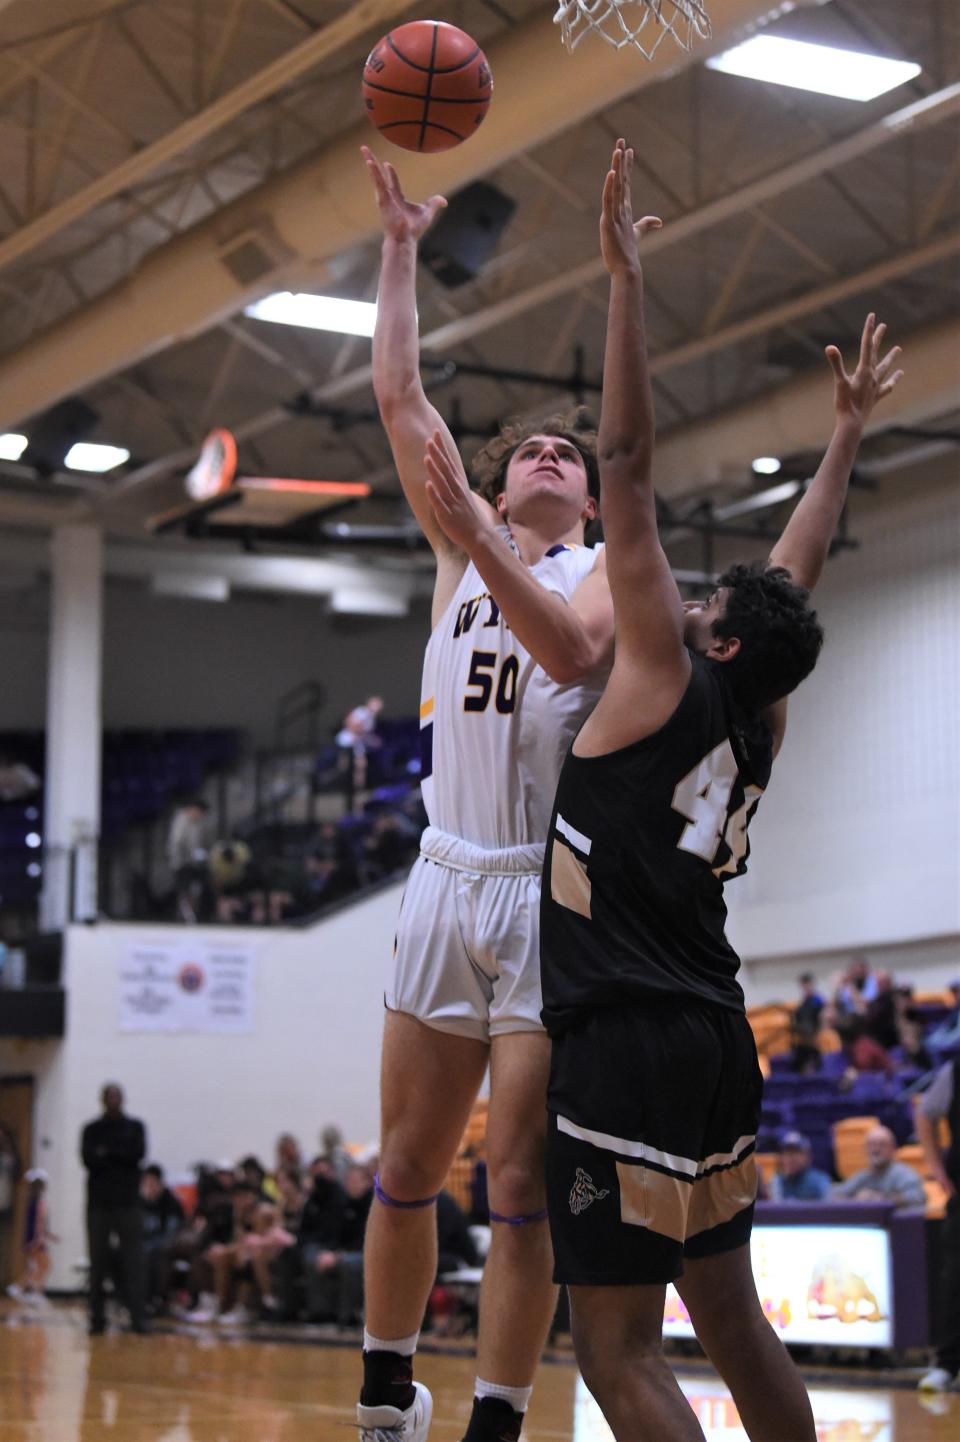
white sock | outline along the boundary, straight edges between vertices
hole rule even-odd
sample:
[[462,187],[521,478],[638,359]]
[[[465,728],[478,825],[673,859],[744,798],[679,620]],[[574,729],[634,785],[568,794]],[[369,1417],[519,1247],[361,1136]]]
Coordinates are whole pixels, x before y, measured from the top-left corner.
[[475,1381],[474,1395],[479,1400],[488,1397],[506,1400],[516,1413],[524,1414],[528,1409],[533,1387],[509,1387],[489,1382],[477,1377]]
[[396,1339],[383,1339],[372,1336],[365,1328],[363,1336],[363,1352],[384,1351],[395,1353],[405,1357],[411,1356],[415,1353],[420,1335],[419,1330],[407,1337]]

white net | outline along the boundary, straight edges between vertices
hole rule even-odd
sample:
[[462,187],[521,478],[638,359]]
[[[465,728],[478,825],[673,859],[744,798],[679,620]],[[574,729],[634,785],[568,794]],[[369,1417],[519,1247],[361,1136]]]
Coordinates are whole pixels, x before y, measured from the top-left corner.
[[669,35],[685,50],[689,49],[695,36],[706,39],[711,33],[711,25],[702,0],[560,0],[553,22],[560,25],[565,46],[572,52],[586,34],[594,31],[617,50],[632,44],[648,58],[652,59],[664,38]]

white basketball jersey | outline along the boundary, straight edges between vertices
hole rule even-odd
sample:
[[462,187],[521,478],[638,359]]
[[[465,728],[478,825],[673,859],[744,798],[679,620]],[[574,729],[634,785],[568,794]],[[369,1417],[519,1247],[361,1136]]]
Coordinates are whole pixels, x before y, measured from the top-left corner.
[[[549,677],[511,633],[475,565],[469,563],[454,597],[429,639],[424,660],[420,713],[423,799],[431,825],[489,851],[546,841],[557,783],[568,745],[599,699],[608,674],[604,667],[578,683],[558,684]],[[535,580],[567,601],[593,567],[599,552],[582,546],[558,544],[530,569]],[[517,550],[505,527],[497,532]]]

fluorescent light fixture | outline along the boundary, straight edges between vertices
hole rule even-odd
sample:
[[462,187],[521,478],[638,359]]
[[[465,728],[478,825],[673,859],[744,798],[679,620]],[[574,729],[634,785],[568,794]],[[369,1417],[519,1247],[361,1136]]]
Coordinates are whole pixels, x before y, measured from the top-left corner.
[[376,318],[376,303],[302,293],[278,292],[265,297],[244,309],[245,314],[255,319],[352,335],[372,337]]
[[803,482],[798,480],[788,480],[779,485],[743,498],[718,508],[714,512],[714,519],[721,522],[729,520],[777,505],[792,498],[803,489]]
[[918,64],[890,59],[886,57],[761,34],[730,50],[707,59],[706,65],[710,68],[749,78],[859,101],[871,100],[915,77],[922,70]]
[[754,459],[752,463],[752,469],[754,473],[762,475],[772,475],[777,473],[781,468],[781,463],[778,458],[766,456],[762,456]]
[[17,461],[19,460],[28,443],[28,437],[15,433],[2,433],[0,437],[0,460]]
[[68,469],[87,472],[104,473],[127,461],[130,456],[129,450],[121,447],[94,443],[76,442],[67,453],[64,463]]

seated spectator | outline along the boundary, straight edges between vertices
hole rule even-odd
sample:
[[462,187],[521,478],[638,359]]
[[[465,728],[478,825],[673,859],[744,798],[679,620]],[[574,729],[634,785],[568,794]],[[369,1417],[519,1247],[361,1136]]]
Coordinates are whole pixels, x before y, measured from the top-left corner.
[[216,1316],[218,1308],[217,1296],[211,1289],[211,1269],[208,1255],[212,1247],[230,1245],[234,1237],[235,1225],[233,1195],[237,1187],[233,1164],[225,1160],[217,1163],[213,1170],[198,1168],[197,1188],[198,1198],[196,1210],[188,1225],[177,1237],[169,1250],[168,1259],[172,1267],[178,1260],[189,1263],[189,1290],[195,1304],[183,1314],[187,1320],[210,1321]]
[[870,1131],[865,1138],[868,1166],[845,1181],[834,1185],[832,1196],[838,1199],[862,1201],[883,1201],[892,1203],[897,1208],[924,1208],[926,1203],[925,1191],[921,1179],[911,1167],[895,1160],[896,1140],[893,1133],[887,1127],[879,1126]]
[[323,1129],[320,1136],[321,1148],[320,1158],[327,1162],[337,1180],[342,1180],[352,1163],[352,1159],[343,1144],[344,1140],[342,1130],[334,1124],[328,1124]]
[[342,727],[335,739],[340,752],[340,768],[344,779],[345,809],[348,814],[353,811],[355,798],[366,786],[368,769],[367,758],[370,751],[380,746],[381,740],[376,734],[377,720],[383,708],[383,699],[378,696],[370,696],[366,702],[352,709],[344,719]]
[[895,988],[892,975],[888,972],[877,972],[876,977],[876,994],[867,1005],[864,1015],[864,1033],[886,1050],[891,1050],[900,1044],[900,1034],[898,1022],[898,993]]
[[185,1216],[183,1207],[176,1195],[165,1185],[164,1173],[160,1165],[150,1164],[143,1171],[140,1184],[140,1198],[146,1278],[146,1296],[148,1313],[159,1316],[166,1310],[169,1276],[168,1255],[172,1244],[184,1226]]
[[792,1018],[792,1050],[791,1069],[801,1074],[820,1070],[821,1055],[817,1040],[826,1001],[817,989],[816,981],[813,973],[804,973],[799,979],[801,999],[794,1010]]
[[341,1241],[346,1203],[346,1194],[336,1179],[328,1162],[319,1156],[311,1166],[311,1186],[304,1203],[297,1235],[297,1248],[282,1254],[278,1261],[278,1286],[282,1316],[294,1318],[299,1312],[298,1297],[301,1281],[306,1283],[306,1301],[308,1317],[314,1309],[317,1299],[312,1287],[314,1278],[318,1275],[317,1260],[322,1254],[335,1252]]
[[203,910],[207,887],[208,805],[199,796],[182,804],[173,815],[167,841],[166,855],[174,880],[178,920],[195,923]]
[[258,883],[250,847],[241,840],[218,840],[210,849],[207,860],[209,883],[213,894],[215,918],[220,924],[231,924],[247,918]]
[[248,1155],[241,1160],[237,1168],[240,1182],[248,1186],[257,1194],[259,1199],[267,1202],[276,1200],[266,1189],[267,1172],[256,1156]]
[[960,976],[949,984],[954,1005],[945,1019],[929,1033],[925,1039],[925,1044],[934,1062],[938,1062],[955,1049],[960,1049]]
[[322,906],[328,905],[355,890],[359,884],[357,865],[345,838],[333,822],[323,824],[303,862],[302,873],[293,886],[295,905],[300,912],[308,914]]
[[282,1166],[272,1179],[277,1193],[277,1203],[280,1209],[283,1224],[289,1231],[298,1232],[306,1197],[299,1169],[294,1167]]
[[241,1260],[240,1248],[253,1228],[255,1212],[260,1202],[258,1193],[244,1182],[235,1183],[230,1194],[232,1217],[229,1237],[225,1240],[210,1241],[201,1252],[202,1281],[200,1306],[187,1314],[187,1320],[200,1323],[215,1321],[224,1325],[232,1325],[250,1320],[250,1314],[237,1297],[238,1281],[247,1281],[249,1276],[238,1276],[249,1261],[248,1255],[244,1252]]
[[387,811],[376,816],[369,832],[363,843],[364,870],[367,881],[373,881],[392,875],[412,861],[418,842],[408,824],[397,814]]
[[283,1133],[277,1139],[275,1147],[275,1172],[279,1172],[281,1168],[294,1168],[299,1173],[303,1168],[303,1159],[299,1143],[291,1133]]
[[827,1174],[813,1167],[811,1145],[807,1137],[797,1131],[789,1131],[781,1138],[778,1170],[771,1180],[769,1188],[769,1198],[774,1201],[814,1202],[823,1200],[829,1196],[832,1184],[831,1179]]
[[865,958],[859,957],[853,961],[841,978],[834,995],[833,1004],[836,1016],[835,1024],[845,1017],[864,1016],[869,1005],[876,997],[878,988],[876,976],[872,973]]
[[373,1184],[366,1167],[351,1163],[346,1170],[343,1181],[344,1200],[339,1234],[334,1245],[325,1248],[305,1247],[307,1303],[308,1320],[314,1322],[336,1321],[341,1326],[353,1325],[362,1317],[363,1295],[363,1244],[366,1224],[373,1198]]
[[866,1034],[864,1018],[857,1016],[851,1016],[838,1021],[838,1031],[841,1038],[843,1055],[848,1064],[847,1081],[853,1080],[858,1073],[885,1073],[888,1077],[895,1074],[896,1066],[889,1054],[880,1043]]
[[260,1201],[254,1208],[249,1228],[237,1241],[234,1254],[233,1275],[238,1288],[238,1301],[232,1312],[225,1313],[218,1319],[222,1324],[247,1322],[254,1319],[256,1302],[268,1317],[279,1317],[282,1305],[274,1292],[273,1265],[282,1252],[295,1246],[295,1235],[283,1226],[280,1209],[273,1202]]
[[480,1259],[472,1236],[470,1232],[467,1217],[452,1195],[445,1190],[438,1195],[436,1208],[438,1243],[437,1275],[480,1265]]

